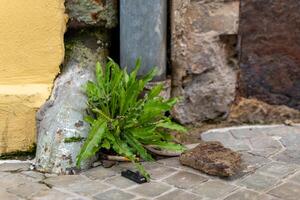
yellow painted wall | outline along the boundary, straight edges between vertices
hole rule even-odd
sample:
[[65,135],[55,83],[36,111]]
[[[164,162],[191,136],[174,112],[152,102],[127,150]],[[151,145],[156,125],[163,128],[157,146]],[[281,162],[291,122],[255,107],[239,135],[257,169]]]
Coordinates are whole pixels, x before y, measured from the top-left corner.
[[63,60],[64,52],[63,37],[65,29],[66,19],[64,12],[64,0],[0,0],[0,153],[6,153],[18,150],[27,150],[35,141],[36,136],[35,121],[35,114],[37,110],[45,101],[49,97],[51,90],[53,81],[59,70],[59,66]]

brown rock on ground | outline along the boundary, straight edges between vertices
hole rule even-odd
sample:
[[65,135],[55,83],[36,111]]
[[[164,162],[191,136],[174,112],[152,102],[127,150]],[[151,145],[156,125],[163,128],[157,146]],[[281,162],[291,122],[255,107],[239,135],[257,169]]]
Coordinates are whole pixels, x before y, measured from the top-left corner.
[[214,175],[224,177],[232,176],[237,172],[241,165],[241,156],[240,154],[229,149],[224,147],[220,142],[201,142],[199,145],[192,149],[185,152],[181,155],[179,159],[181,164],[188,166],[201,171],[210,175]]
[[252,124],[259,123],[283,123],[287,120],[291,120],[294,122],[300,122],[300,111],[283,105],[271,105],[261,101],[253,99],[240,98],[236,105],[232,106],[228,120],[228,122],[236,123],[240,124],[241,123],[248,123]]

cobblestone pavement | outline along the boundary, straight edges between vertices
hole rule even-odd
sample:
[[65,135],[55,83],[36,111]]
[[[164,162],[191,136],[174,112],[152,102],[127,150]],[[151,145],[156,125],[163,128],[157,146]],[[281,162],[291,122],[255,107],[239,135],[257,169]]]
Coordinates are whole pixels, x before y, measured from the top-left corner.
[[28,199],[83,200],[87,199],[104,200],[127,200],[131,199],[138,200],[152,199],[163,200],[199,200],[203,199],[212,200],[280,200],[298,200],[300,195],[300,126],[271,126],[267,127],[250,127],[213,130],[202,134],[203,140],[216,140],[221,142],[227,147],[240,151],[243,156],[243,162],[244,170],[235,176],[229,179],[222,179],[215,177],[209,176],[189,168],[180,165],[177,158],[164,159],[154,163],[145,163],[145,167],[148,169],[152,176],[152,182],[140,185],[134,183],[120,176],[120,171],[133,167],[129,164],[118,165],[108,169],[100,166],[81,173],[80,175],[60,176],[45,174],[29,170],[29,163],[4,163],[0,164],[0,200]]

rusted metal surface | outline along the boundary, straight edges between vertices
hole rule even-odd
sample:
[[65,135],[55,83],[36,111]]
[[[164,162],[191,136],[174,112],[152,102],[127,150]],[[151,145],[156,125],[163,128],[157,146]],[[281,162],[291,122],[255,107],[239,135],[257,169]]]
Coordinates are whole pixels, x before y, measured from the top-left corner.
[[240,30],[241,42],[240,69],[240,75],[239,86],[241,95],[245,97],[253,97],[271,104],[275,104],[286,105],[300,110],[300,11],[300,0],[241,0]]

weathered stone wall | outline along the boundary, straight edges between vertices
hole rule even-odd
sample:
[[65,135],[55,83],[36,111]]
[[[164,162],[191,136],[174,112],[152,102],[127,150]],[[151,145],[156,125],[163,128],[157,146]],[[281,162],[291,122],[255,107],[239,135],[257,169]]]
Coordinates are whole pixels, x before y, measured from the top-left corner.
[[[76,157],[80,149],[83,142],[82,138],[86,138],[89,130],[89,125],[82,120],[85,117],[87,105],[86,103],[87,99],[83,87],[86,82],[94,79],[95,67],[95,63],[99,61],[103,64],[108,54],[108,48],[107,43],[109,40],[108,31],[100,28],[73,33],[71,37],[66,39],[66,56],[61,73],[56,80],[54,86],[52,94],[50,98],[37,113],[37,119],[38,137],[36,161],[36,168],[41,171],[59,173],[66,173],[74,167],[75,167]],[[81,138],[81,140],[71,142],[65,142],[69,138]],[[88,167],[89,163],[86,163],[84,167]]]
[[238,31],[239,5],[239,1],[209,0],[192,1],[190,0],[174,0],[172,3],[171,13],[172,39],[171,49],[173,96],[182,96],[182,102],[176,106],[172,113],[175,119],[184,124],[195,124],[199,122],[225,118],[228,114],[231,105],[235,97],[235,93],[237,74],[236,58],[235,51],[236,35]]
[[68,27],[71,28],[77,28],[101,26],[101,27],[112,28],[116,27],[118,19],[118,0],[65,0],[66,10],[70,19],[69,18]]
[[[241,4],[240,37],[241,35],[241,56],[239,88],[242,96],[255,98],[273,105],[285,105],[300,110],[300,43],[300,16],[299,12],[300,8],[300,1],[294,0],[265,0],[262,2],[259,0],[243,0]],[[261,23],[256,23],[258,18]]]
[[289,119],[299,122],[300,118],[299,106],[300,98],[300,87],[299,82],[300,78],[299,55],[300,48],[299,43],[299,28],[298,23],[300,19],[298,12],[300,5],[300,1],[290,0],[268,0],[264,1],[256,0],[243,0],[240,5],[239,0],[174,0],[171,9],[172,40],[171,49],[172,71],[172,96],[182,96],[182,102],[176,106],[172,113],[175,119],[184,124],[215,123],[221,121],[226,124],[261,123],[279,123]]
[[[56,79],[54,85],[51,97],[48,100],[39,110],[37,114],[37,125],[38,137],[36,157],[36,169],[40,171],[53,173],[66,174],[73,173],[76,165],[76,159],[84,140],[87,136],[89,131],[89,125],[83,121],[86,114],[87,100],[83,87],[88,80],[94,80],[95,66],[98,61],[104,65],[107,57],[111,41],[110,32],[110,28],[117,26],[117,8],[116,1],[112,0],[102,1],[86,0],[80,1],[72,0],[66,0],[66,8],[70,18],[68,25],[68,30],[65,36],[65,40],[66,54],[64,62],[61,67],[61,72]],[[88,168],[94,159],[93,158],[82,163],[81,169]],[[71,137],[75,140],[68,141]]]

